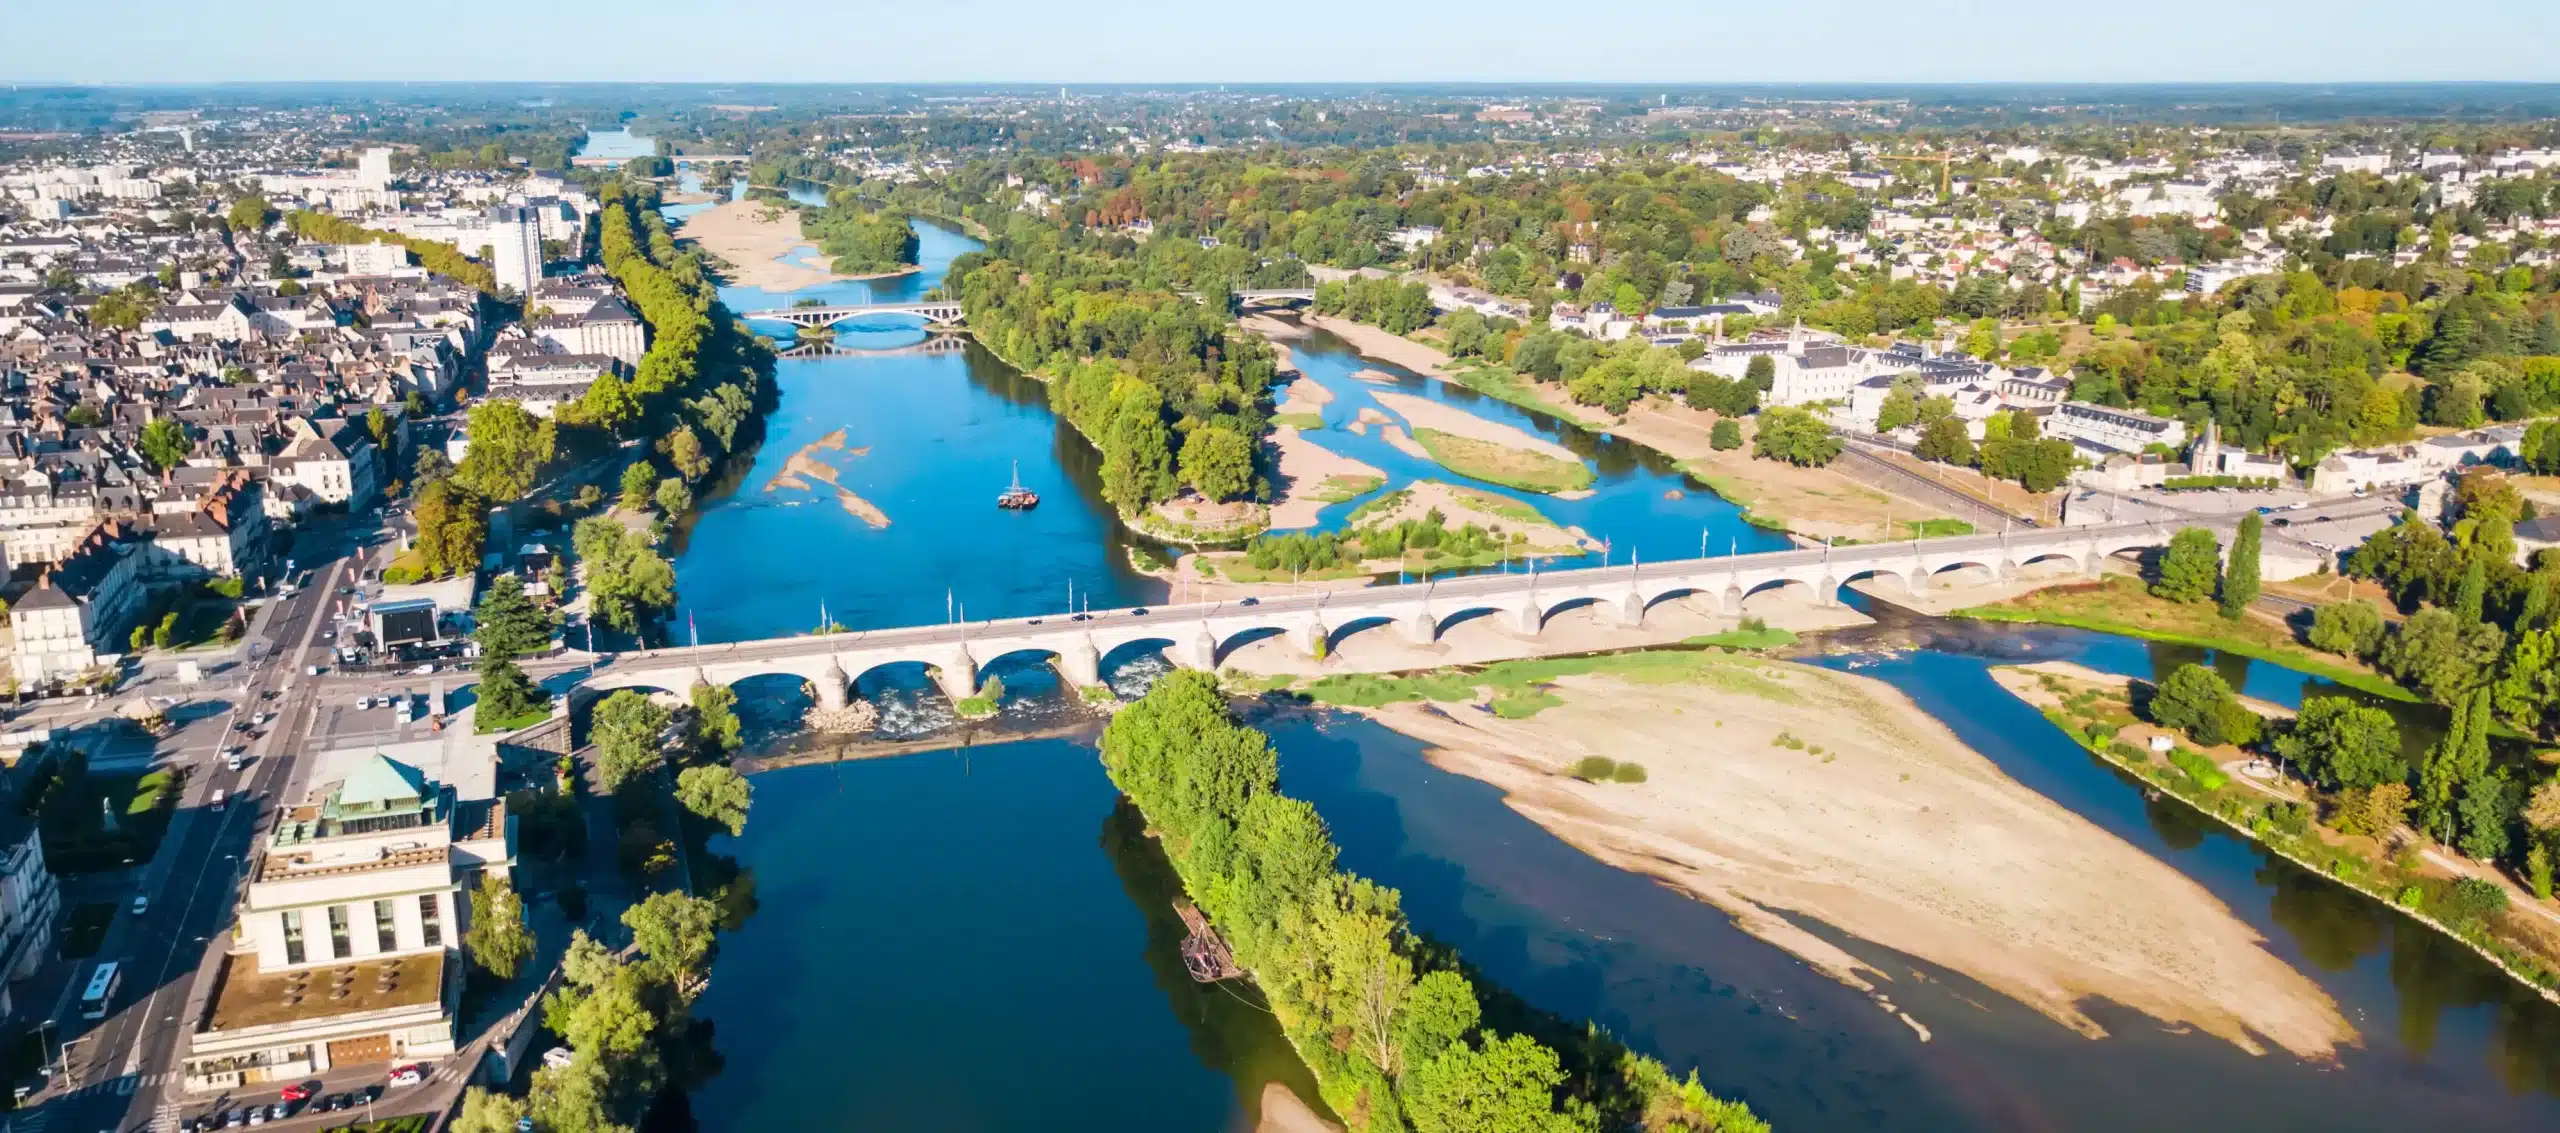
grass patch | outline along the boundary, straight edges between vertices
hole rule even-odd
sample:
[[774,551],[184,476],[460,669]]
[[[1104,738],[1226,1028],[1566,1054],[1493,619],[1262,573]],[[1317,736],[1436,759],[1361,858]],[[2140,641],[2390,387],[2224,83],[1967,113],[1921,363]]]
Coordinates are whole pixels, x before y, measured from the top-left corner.
[[1412,435],[1434,461],[1466,477],[1517,489],[1551,494],[1588,488],[1596,479],[1590,469],[1580,461],[1566,461],[1541,453],[1523,450],[1425,428],[1416,428]]
[[1955,615],[1979,620],[2058,625],[2211,649],[2282,666],[2381,697],[2416,703],[2423,699],[2379,674],[2352,667],[2296,643],[2289,629],[2247,617],[2235,622],[2221,619],[2214,604],[2179,604],[2151,596],[2139,580],[2119,576],[2095,586],[2044,589],[1997,605],[1956,610]]
[[1323,503],[1336,503],[1345,502],[1375,490],[1385,484],[1385,478],[1381,476],[1356,475],[1342,476],[1329,476],[1311,494],[1311,498]]
[[1529,504],[1506,496],[1464,486],[1446,485],[1452,496],[1472,509],[1499,518],[1522,524],[1553,525],[1553,521]]
[[963,699],[954,703],[954,711],[961,719],[970,720],[982,719],[994,716],[998,710],[995,700],[987,696],[981,695]]
[[1356,525],[1365,517],[1375,514],[1388,514],[1401,507],[1411,498],[1411,488],[1399,490],[1371,499],[1353,510],[1345,519],[1346,528]]
[[29,810],[36,816],[46,862],[58,876],[116,868],[150,859],[161,840],[183,789],[184,774],[166,769],[139,776],[89,773],[85,758],[77,753],[55,754],[33,777],[24,796]]
[[1445,669],[1405,675],[1339,674],[1324,677],[1298,690],[1298,694],[1314,702],[1342,707],[1373,708],[1410,701],[1464,702],[1489,693],[1493,712],[1502,718],[1521,719],[1565,703],[1550,687],[1564,676],[1603,675],[1638,684],[1695,684],[1784,703],[1801,702],[1802,694],[1765,672],[1755,661],[1731,655],[1680,650],[1642,650],[1585,656],[1504,661],[1471,671]]
[[1229,581],[1240,583],[1341,580],[1367,577],[1371,572],[1358,564],[1350,564],[1321,570],[1301,572],[1295,575],[1283,568],[1265,569],[1254,566],[1248,558],[1240,554],[1218,560],[1218,571]]
[[425,1133],[430,1121],[429,1115],[420,1114],[386,1118],[370,1122],[356,1122],[346,1125],[332,1127],[323,1133]]
[[59,938],[59,946],[63,959],[79,959],[94,956],[102,944],[116,912],[114,904],[101,902],[85,902],[75,906],[69,911]]
[[1288,413],[1275,415],[1270,419],[1274,425],[1294,427],[1303,431],[1321,430],[1326,425],[1320,414],[1312,413]]
[[1583,423],[1577,415],[1546,402],[1537,396],[1531,383],[1506,366],[1488,366],[1476,367],[1454,375],[1459,384],[1484,395],[1526,409]]
[[1106,683],[1079,686],[1078,692],[1080,699],[1089,704],[1107,704],[1117,702],[1119,696]]
[[1765,650],[1794,645],[1800,640],[1796,633],[1783,629],[1760,626],[1755,628],[1746,628],[1687,638],[1682,644],[1703,647],[1719,647],[1743,650]]
[[552,709],[548,704],[513,716],[503,716],[491,717],[475,713],[475,735],[483,735],[514,731],[533,726],[551,717]]

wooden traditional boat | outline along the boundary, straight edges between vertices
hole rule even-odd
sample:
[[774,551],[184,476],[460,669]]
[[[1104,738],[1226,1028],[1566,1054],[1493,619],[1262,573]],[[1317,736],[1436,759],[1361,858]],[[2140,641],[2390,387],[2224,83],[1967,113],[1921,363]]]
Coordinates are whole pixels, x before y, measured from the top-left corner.
[[1015,510],[1028,510],[1037,506],[1040,498],[1036,493],[1019,483],[1018,462],[1014,465],[1014,476],[1011,485],[999,495],[997,506],[1002,509]]
[[1187,901],[1176,899],[1172,905],[1186,927],[1187,934],[1179,949],[1185,968],[1196,982],[1209,983],[1235,978],[1243,974],[1233,959],[1231,951],[1202,914]]

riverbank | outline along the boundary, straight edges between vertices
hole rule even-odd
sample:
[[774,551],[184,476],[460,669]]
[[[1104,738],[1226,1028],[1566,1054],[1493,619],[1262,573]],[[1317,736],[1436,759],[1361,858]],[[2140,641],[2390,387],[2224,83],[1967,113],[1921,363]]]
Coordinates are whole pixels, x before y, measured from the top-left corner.
[[2173,603],[2150,595],[2139,578],[2119,576],[2094,583],[2046,588],[1991,604],[1967,606],[1950,611],[1952,616],[1991,621],[2056,625],[2220,651],[2296,669],[2372,695],[2415,703],[2422,699],[2381,674],[2342,657],[2320,653],[2297,643],[2290,627],[2254,608],[2238,621],[2222,620],[2215,605]]
[[[1429,746],[1434,765],[1502,787],[1512,808],[1598,859],[1661,879],[1727,911],[1740,925],[1892,1008],[1892,978],[1788,919],[1801,916],[1968,975],[2093,1038],[2106,1031],[2079,1006],[2091,996],[2130,1006],[2169,1025],[2193,1026],[2253,1052],[2272,1046],[2305,1058],[2327,1058],[2356,1036],[2327,994],[2266,949],[2264,940],[2197,883],[2002,773],[1900,693],[1867,678],[1757,657],[1699,653],[1657,672],[1560,677],[1547,690],[1553,702],[1524,715],[1403,703],[1363,711]],[[1634,759],[1643,782],[1585,782],[1572,771],[1589,757]],[[1928,1021],[1906,1017],[1925,1039]]]
[[[1506,367],[1462,364],[1437,349],[1366,324],[1310,313],[1301,317],[1305,324],[1336,335],[1364,354],[1599,433],[1619,437],[1682,462],[1683,471],[1730,503],[1741,506],[1754,524],[1809,537],[1868,541],[1908,537],[1913,524],[1949,524],[1958,518],[1933,502],[1889,493],[1831,468],[1808,468],[1752,457],[1750,441],[1757,418],[1742,418],[1743,446],[1721,451],[1712,444],[1717,415],[1658,397],[1646,398],[1615,419],[1594,408],[1574,404],[1560,387],[1521,379]],[[1303,331],[1265,316],[1246,325],[1274,339]]]
[[[2137,680],[2064,663],[1996,667],[1991,674],[2003,689],[2034,707],[2090,754],[2184,803],[2194,812],[2310,872],[2334,880],[2462,944],[2547,1000],[2560,1004],[2560,911],[2517,886],[2495,869],[2434,846],[2414,829],[2399,825],[2376,836],[2350,834],[2312,822],[2324,801],[2298,782],[2277,776],[2271,784],[2247,772],[2234,748],[2200,753],[2220,777],[2199,779],[2196,770],[2154,750],[2155,736],[2170,735],[2172,750],[2191,751],[2193,744],[2142,720],[2132,707]],[[2504,909],[2483,914],[2449,897],[2456,882],[2486,883],[2505,893]],[[2442,908],[2460,924],[2433,914]],[[2265,711],[2262,703],[2248,702],[2253,711]],[[2329,800],[2333,821],[2338,800]]]
[[1383,471],[1358,460],[1338,454],[1318,443],[1296,425],[1276,424],[1269,438],[1276,455],[1274,485],[1277,495],[1270,508],[1268,527],[1275,530],[1300,529],[1315,526],[1324,507],[1356,497],[1385,484]]

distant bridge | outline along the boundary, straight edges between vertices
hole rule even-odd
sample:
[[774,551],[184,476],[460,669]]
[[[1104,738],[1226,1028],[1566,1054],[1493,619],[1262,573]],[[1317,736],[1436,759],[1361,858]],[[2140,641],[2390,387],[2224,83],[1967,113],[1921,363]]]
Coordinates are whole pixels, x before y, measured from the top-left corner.
[[845,357],[882,357],[906,355],[938,355],[965,352],[968,340],[959,334],[941,333],[928,338],[922,342],[898,347],[872,348],[839,346],[834,343],[806,343],[778,352],[775,357],[783,359]]
[[919,302],[781,308],[742,312],[739,317],[754,320],[782,321],[803,327],[821,327],[851,320],[881,315],[918,317],[933,325],[958,325],[964,320],[964,310],[957,299]]
[[[1236,647],[1278,636],[1319,657],[1331,652],[1343,636],[1388,627],[1425,646],[1458,621],[1491,614],[1510,632],[1534,638],[1560,610],[1590,605],[1610,624],[1641,627],[1650,608],[1682,598],[1718,616],[1740,616],[1755,595],[1791,589],[1831,606],[1844,584],[1877,577],[1917,593],[1940,576],[1964,570],[1974,579],[2005,580],[2034,565],[2094,579],[2107,556],[2167,545],[2176,527],[2146,523],[2028,531],[1542,572],[1464,576],[1427,582],[1263,599],[1251,605],[1227,602],[1099,612],[1084,621],[1062,615],[909,627],[632,652],[599,666],[581,683],[596,693],[630,686],[681,693],[698,682],[724,686],[761,675],[790,674],[811,683],[821,706],[841,709],[862,674],[885,665],[922,663],[954,701],[976,695],[984,667],[1011,654],[1052,658],[1065,681],[1079,686],[1101,683],[1103,659],[1131,645],[1155,644],[1177,665],[1214,671]],[[2216,529],[2228,542],[2232,519],[2186,521]]]
[[[669,159],[676,167],[701,166],[725,163],[752,164],[751,156],[740,154],[714,154],[708,155],[686,154],[682,155],[670,155]],[[627,157],[578,156],[573,159],[573,166],[589,168],[621,168],[635,158]]]

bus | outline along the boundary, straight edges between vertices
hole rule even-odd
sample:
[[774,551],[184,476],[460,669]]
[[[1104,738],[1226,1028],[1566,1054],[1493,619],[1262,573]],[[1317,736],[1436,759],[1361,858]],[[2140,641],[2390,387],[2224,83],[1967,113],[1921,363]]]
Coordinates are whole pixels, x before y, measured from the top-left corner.
[[120,966],[116,962],[108,961],[97,964],[81,999],[81,1012],[85,1019],[100,1020],[106,1017],[111,1002],[120,986]]

